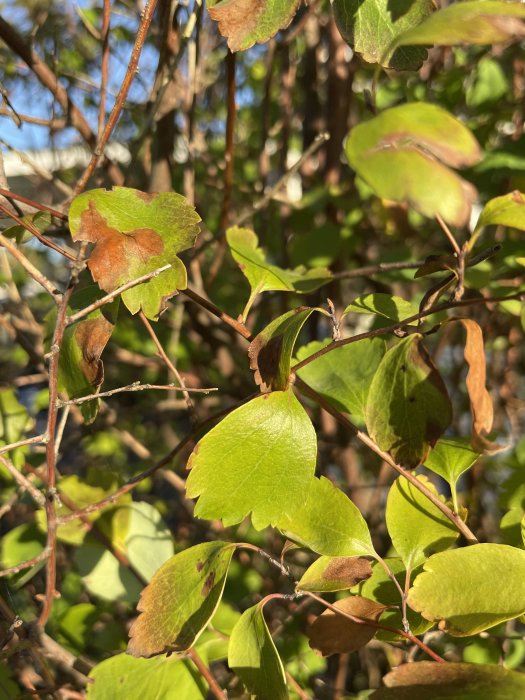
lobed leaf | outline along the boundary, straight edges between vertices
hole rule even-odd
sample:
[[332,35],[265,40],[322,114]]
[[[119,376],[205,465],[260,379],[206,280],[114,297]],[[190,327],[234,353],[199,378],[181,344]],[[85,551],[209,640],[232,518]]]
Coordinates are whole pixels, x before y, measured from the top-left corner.
[[265,599],[244,612],[232,631],[229,644],[228,657],[228,664],[242,680],[249,693],[256,698],[278,700],[286,700],[288,695],[284,668],[263,616],[263,608]]
[[226,526],[238,523],[251,513],[253,525],[259,530],[269,525],[274,525],[284,517],[290,516],[304,504],[315,468],[317,447],[315,431],[307,414],[292,392],[288,390],[265,394],[254,399],[232,412],[198,442],[188,462],[190,473],[186,483],[186,491],[189,498],[199,498],[195,508],[196,516],[209,519],[221,519]]
[[332,592],[344,590],[348,590],[368,578],[372,575],[372,567],[370,561],[364,557],[335,557],[321,556],[305,571],[297,585],[298,589],[306,591],[323,592]]
[[104,291],[111,292],[120,286],[168,264],[172,267],[146,282],[122,293],[122,301],[133,315],[141,309],[148,318],[155,319],[165,310],[169,298],[176,294],[179,289],[185,289],[187,282],[186,270],[177,253],[193,246],[198,233],[199,216],[185,198],[173,192],[147,194],[131,188],[116,187],[111,190],[96,189],[83,193],[72,201],[69,213],[69,223],[73,238],[95,244],[88,263],[93,278]]
[[465,548],[438,553],[430,557],[424,564],[424,570],[415,580],[408,597],[408,604],[430,621],[441,621],[439,626],[453,636],[467,636],[476,634],[507,620],[514,619],[525,613],[525,551],[507,545],[497,544],[476,544]]
[[149,584],[143,591],[137,609],[141,612],[131,627],[128,653],[134,656],[143,656],[147,657],[167,651],[185,651],[193,645],[216,611],[222,596],[230,561],[237,545],[225,542],[216,541],[196,545],[177,554],[167,561],[154,575]]
[[373,378],[368,397],[366,411],[366,423],[370,434],[380,448],[390,453],[395,461],[406,467],[414,468],[424,461],[429,451],[451,422],[452,408],[445,385],[422,342],[422,336],[414,334],[400,341],[387,352]]

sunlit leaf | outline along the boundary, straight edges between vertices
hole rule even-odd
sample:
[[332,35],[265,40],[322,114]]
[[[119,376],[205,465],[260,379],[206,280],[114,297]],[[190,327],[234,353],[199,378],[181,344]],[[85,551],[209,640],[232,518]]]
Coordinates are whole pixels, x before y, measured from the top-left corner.
[[366,422],[371,436],[383,450],[389,451],[395,461],[407,467],[415,467],[426,459],[427,453],[451,422],[452,409],[446,388],[440,375],[424,346],[420,335],[414,334],[400,341],[387,352],[373,378],[367,401]]
[[379,197],[398,202],[405,202],[427,217],[433,218],[438,214],[448,223],[457,226],[466,225],[470,216],[471,206],[476,198],[476,192],[472,185],[459,177],[448,166],[458,168],[476,164],[481,158],[480,149],[472,134],[460,121],[438,106],[419,102],[403,105],[386,110],[376,117],[353,128],[346,142],[346,155],[351,166]]
[[416,70],[426,58],[426,51],[419,48],[405,48],[394,51],[388,51],[393,39],[401,33],[420,24],[432,11],[432,0],[416,0],[392,3],[388,0],[333,0],[332,6],[337,25],[342,35],[356,53],[360,53],[365,61],[400,70]]
[[453,636],[469,636],[490,628],[500,623],[520,616],[525,613],[525,551],[507,545],[495,544],[476,544],[461,549],[438,553],[429,558],[424,565],[424,571],[415,580],[408,598],[409,605],[422,614],[427,620],[441,621],[439,626]]
[[491,225],[501,225],[519,229],[525,231],[525,195],[516,190],[505,195],[489,200],[482,211],[476,225],[473,235],[475,238],[483,227]]
[[[339,410],[350,413],[355,418],[363,421],[369,388],[373,377],[386,351],[386,344],[380,337],[362,340],[335,348],[329,352],[308,364],[297,372],[298,376]],[[328,340],[324,342],[315,341],[298,349],[297,360],[301,361],[330,344]]]
[[425,461],[425,466],[441,476],[451,484],[455,484],[461,475],[473,466],[480,456],[478,452],[473,450],[468,439],[462,438],[448,438],[444,437],[438,441],[428,455]]
[[231,558],[237,545],[225,542],[216,541],[197,545],[177,554],[167,561],[155,574],[148,585],[143,591],[137,608],[141,613],[131,627],[128,653],[137,656],[150,656],[168,651],[184,651],[193,645],[214,614],[221,599]]
[[372,573],[372,567],[370,561],[363,557],[332,557],[322,556],[313,563],[303,574],[297,585],[300,590],[319,592],[329,592],[347,590],[370,577]]
[[256,698],[278,700],[285,700],[288,696],[286,685],[286,678],[284,668],[263,616],[264,600],[245,611],[233,629],[230,639],[228,657],[228,664],[242,680],[249,693]]
[[[403,477],[398,477],[390,489],[387,501],[386,514],[386,522],[389,534],[396,552],[402,559],[407,569],[411,570],[424,561],[429,554],[449,548],[459,536],[459,532],[447,517],[420,491]],[[425,477],[421,475],[417,477],[429,490],[438,495],[434,485]]]
[[[31,426],[33,421],[30,418],[26,409],[18,400],[13,388],[5,388],[0,388],[0,447],[4,447],[22,439],[25,432]],[[25,448],[18,448],[6,454],[16,466],[21,466],[24,460]],[[3,466],[0,465],[0,472],[6,474],[7,478],[11,478],[5,471]]]
[[381,293],[373,293],[356,298],[353,302],[346,307],[344,314],[353,313],[358,313],[377,314],[395,321],[401,321],[418,313],[418,308],[414,306],[409,302],[397,296]]
[[166,301],[181,289],[185,289],[187,282],[186,269],[177,254],[193,245],[197,235],[200,218],[185,198],[173,192],[149,194],[130,188],[116,187],[111,190],[97,189],[85,192],[74,199],[69,210],[69,222],[73,239],[96,244],[87,263],[93,277],[103,291],[112,292],[120,286],[168,264],[172,267],[146,282],[122,293],[122,301],[133,315],[142,309],[147,318],[155,319],[166,307]]
[[226,526],[238,523],[251,513],[252,521],[256,529],[262,529],[270,524],[275,525],[282,517],[291,516],[304,504],[315,467],[317,446],[315,432],[307,413],[289,389],[259,396],[232,412],[198,442],[188,462],[191,471],[186,483],[187,497],[199,499],[195,507],[195,514],[200,518],[221,519]]

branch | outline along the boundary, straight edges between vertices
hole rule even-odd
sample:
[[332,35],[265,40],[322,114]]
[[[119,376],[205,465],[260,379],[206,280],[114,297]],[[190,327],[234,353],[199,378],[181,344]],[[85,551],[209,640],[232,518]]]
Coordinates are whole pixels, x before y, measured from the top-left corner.
[[7,189],[0,188],[0,195],[4,196],[8,200],[13,199],[11,200],[19,201],[35,209],[48,212],[53,216],[67,222],[68,217],[61,212],[44,204],[39,203],[22,195],[14,193]]
[[[64,401],[58,400],[58,408],[73,405],[79,405],[92,400],[109,397],[115,394],[127,392],[134,392],[146,390],[160,390],[177,391],[189,393],[199,393],[208,394],[214,391],[218,391],[218,387],[202,388],[191,388],[181,387],[174,384],[161,385],[147,384],[142,384],[138,381],[125,386],[103,392],[93,394],[75,399]],[[0,452],[4,451],[3,447]]]
[[58,288],[30,262],[28,258],[22,253],[14,242],[4,236],[0,232],[0,245],[7,249],[22,266],[31,277],[50,294],[56,304],[59,304],[62,297],[62,294]]
[[0,454],[11,451],[19,447],[32,444],[45,443],[47,439],[46,433],[29,438],[26,438],[10,444],[0,447]]
[[[35,487],[13,464],[10,460],[1,455],[0,456],[0,462],[9,472],[18,485],[29,493],[32,498],[40,507],[44,507],[46,503],[45,497],[40,490]],[[7,446],[10,450],[13,446]],[[40,443],[43,440],[39,440]]]
[[423,265],[425,261],[401,261],[403,262],[381,263],[375,265],[371,265],[360,268],[333,273],[333,279],[344,279],[370,276],[380,272],[384,272],[400,270],[417,269]]
[[27,560],[11,567],[1,570],[0,571],[0,578],[19,573],[21,571],[32,567],[47,559],[49,555],[49,551],[46,547],[37,555],[29,560]]
[[198,654],[194,647],[187,652],[187,655],[195,665],[208,684],[212,695],[218,700],[226,700],[227,696],[225,692],[220,687],[207,666]]
[[20,226],[24,228],[38,239],[43,245],[52,249],[56,252],[70,260],[74,261],[76,257],[53,242],[45,238],[36,227],[32,223],[21,218],[16,214],[0,203],[0,211],[2,212],[12,219]]

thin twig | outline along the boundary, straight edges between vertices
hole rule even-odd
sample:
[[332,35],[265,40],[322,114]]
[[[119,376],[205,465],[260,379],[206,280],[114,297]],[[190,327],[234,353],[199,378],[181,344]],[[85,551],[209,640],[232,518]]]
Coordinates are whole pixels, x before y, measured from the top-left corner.
[[246,339],[251,340],[253,339],[250,332],[243,323],[236,320],[224,312],[211,302],[209,300],[205,299],[189,288],[180,291],[190,299],[205,309],[231,327],[240,335]]
[[391,271],[402,270],[417,269],[423,265],[425,261],[401,261],[403,262],[382,263],[367,266],[350,270],[344,270],[333,274],[333,279],[345,279],[371,276],[378,273]]
[[129,289],[146,282],[172,267],[170,263],[156,269],[122,285],[110,293],[69,317],[67,319],[66,324],[71,325],[101,307],[113,301],[118,296]]
[[24,203],[28,206],[41,211],[45,211],[49,213],[54,217],[58,218],[64,221],[67,221],[68,217],[63,213],[49,206],[37,202],[22,195],[14,193],[9,190],[0,187],[0,194],[9,200],[10,199]]
[[127,392],[134,392],[146,390],[158,390],[177,391],[189,393],[199,393],[208,394],[214,391],[218,391],[218,387],[202,388],[189,388],[178,386],[172,383],[165,385],[142,384],[138,381],[125,386],[103,392],[93,394],[75,399],[65,401],[59,400],[57,405],[60,407],[74,405],[79,405],[92,400],[109,397],[115,394]]
[[109,63],[109,32],[110,26],[111,4],[110,0],[104,0],[103,8],[101,34],[102,49],[101,72],[101,76],[99,96],[98,131],[98,143],[99,145],[104,126],[105,118]]
[[439,214],[436,214],[436,219],[445,234],[451,245],[457,257],[459,258],[461,252],[461,248],[457,242],[455,237],[450,230],[446,223]]
[[0,570],[0,578],[16,574],[23,570],[30,568],[38,564],[48,558],[49,554],[49,551],[46,546],[39,554],[34,557],[30,559],[8,568]]
[[11,461],[2,455],[0,455],[0,462],[9,472],[17,484],[23,489],[27,491],[32,498],[40,507],[44,507],[46,503],[45,497],[40,490],[35,487],[13,464]]
[[206,681],[208,683],[210,691],[217,700],[226,700],[227,696],[225,692],[220,687],[207,666],[197,652],[194,647],[187,652],[187,656],[190,658]]
[[73,261],[76,259],[76,256],[63,249],[52,241],[51,241],[44,237],[36,227],[32,223],[21,218],[2,204],[0,202],[0,211],[1,211],[16,222],[20,226],[24,228],[38,239],[43,245],[52,249],[56,252]]
[[157,0],[148,0],[147,4],[142,13],[141,21],[138,28],[135,42],[126,72],[108,120],[95,148],[91,160],[75,186],[74,194],[77,195],[83,191],[97,166],[107,143],[116,125],[137,70],[139,60],[149,27],[152,21],[157,2]]
[[19,249],[15,243],[1,234],[0,235],[0,245],[4,247],[22,266],[31,277],[50,294],[56,304],[59,304],[62,297],[62,294],[58,288],[43,274],[39,271]]
[[0,447],[0,454],[2,454],[23,446],[32,444],[45,443],[47,439],[46,433],[29,438],[26,438],[10,444]]

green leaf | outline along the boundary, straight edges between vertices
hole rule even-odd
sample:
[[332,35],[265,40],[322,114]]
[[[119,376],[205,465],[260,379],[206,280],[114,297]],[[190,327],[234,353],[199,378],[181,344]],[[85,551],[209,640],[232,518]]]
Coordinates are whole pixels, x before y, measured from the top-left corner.
[[[364,420],[365,409],[369,389],[374,375],[386,351],[386,343],[380,337],[362,340],[335,348],[308,364],[297,372],[298,376],[339,410],[347,412],[359,420]],[[300,348],[297,353],[297,360],[301,361],[327,346],[332,342],[328,340],[322,342],[314,341]]]
[[280,30],[288,26],[296,12],[299,4],[299,0],[265,0],[255,3],[245,0],[208,0],[207,5],[210,17],[217,22],[221,35],[228,38],[228,46],[232,52],[248,49],[256,43],[265,43]]
[[115,556],[102,544],[88,536],[80,547],[75,550],[74,559],[77,570],[81,577],[84,585],[90,594],[104,601],[122,601],[134,603],[138,600],[142,586],[130,569],[119,562]]
[[284,291],[300,293],[309,293],[319,288],[330,281],[332,276],[328,268],[316,268],[307,270],[303,267],[299,267],[294,270],[286,270],[278,267],[268,262],[262,249],[258,248],[258,237],[254,232],[248,229],[234,227],[227,230],[226,235],[228,244],[233,257],[250,284],[251,294],[242,316],[245,320],[256,296],[265,291]]
[[350,499],[328,479],[313,477],[308,492],[308,496],[304,505],[290,516],[285,516],[280,519],[277,525],[287,537],[320,554],[331,556],[376,556],[367,525],[361,513]]
[[433,364],[422,342],[422,336],[414,334],[400,341],[387,352],[373,378],[368,397],[366,413],[366,423],[371,436],[381,449],[390,452],[394,460],[405,467],[415,467],[425,460],[428,452],[449,425],[452,418],[452,408],[446,388],[438,371]]
[[411,47],[395,51],[389,50],[394,38],[407,30],[420,24],[432,11],[432,0],[404,0],[393,3],[388,0],[333,0],[332,7],[337,25],[343,37],[353,48],[355,52],[361,54],[364,60],[370,63],[378,63],[383,66],[400,70],[415,70],[420,67],[426,57],[427,50]]
[[525,695],[525,679],[524,675],[497,665],[486,665],[450,662],[440,663],[422,661],[400,665],[382,679],[387,687],[375,691],[369,696],[371,700],[440,700],[447,698],[451,700],[517,700]]
[[[51,225],[51,215],[47,212],[40,211],[33,214],[27,214],[21,217],[23,221],[33,225],[41,234],[45,232],[47,228]],[[21,225],[17,224],[6,229],[2,232],[5,237],[14,238],[18,244],[26,242],[34,238],[33,234]]]
[[298,589],[306,591],[323,592],[330,592],[348,590],[371,576],[372,572],[372,566],[368,559],[361,557],[331,557],[323,556],[318,559],[305,571],[297,585]]
[[509,83],[502,67],[496,60],[487,57],[480,60],[476,67],[474,80],[469,86],[466,91],[466,102],[469,107],[485,107],[495,105],[508,93],[509,87]]
[[8,568],[15,566],[40,554],[45,544],[45,538],[42,533],[38,530],[34,523],[25,523],[13,528],[4,534],[0,541],[0,560],[1,568]]
[[401,321],[414,315],[417,315],[419,310],[409,302],[397,296],[381,293],[373,293],[356,298],[345,310],[343,314],[354,313],[377,314],[395,321]]
[[417,577],[408,597],[409,605],[430,620],[441,620],[440,627],[453,636],[467,636],[476,634],[507,620],[514,619],[525,613],[525,551],[507,545],[495,544],[477,544],[461,549],[438,553],[429,558],[424,566],[424,572]]
[[468,223],[472,203],[476,197],[475,189],[446,166],[458,168],[474,165],[481,159],[481,152],[473,135],[460,121],[438,106],[420,102],[402,105],[386,110],[376,117],[353,128],[346,142],[346,155],[351,166],[379,197],[399,202],[405,202],[425,216],[432,218],[439,214],[449,224],[460,227]]
[[255,380],[263,392],[275,390],[285,391],[288,387],[290,382],[290,374],[291,358],[297,338],[304,324],[315,309],[311,308],[299,307],[280,316],[265,327],[255,338],[251,343],[248,350],[250,361],[250,368],[255,371]]
[[430,452],[425,461],[425,466],[442,477],[451,485],[455,485],[461,474],[470,469],[481,455],[470,447],[470,440],[466,438],[441,438]]
[[69,213],[69,222],[73,239],[96,244],[87,263],[93,277],[103,291],[112,292],[120,286],[168,264],[172,267],[146,282],[122,293],[122,301],[133,315],[142,309],[147,318],[154,319],[167,307],[167,300],[181,289],[185,289],[187,282],[186,269],[177,254],[193,245],[199,230],[197,224],[201,219],[184,197],[172,192],[148,194],[130,188],[116,187],[111,190],[96,189],[83,193],[72,201]]
[[[405,565],[406,569],[411,570],[423,562],[430,553],[449,548],[458,539],[459,533],[450,520],[413,485],[404,478],[399,476],[389,490],[386,509],[386,522],[389,534],[396,552],[401,558]],[[425,477],[420,475],[416,478],[437,496],[437,491],[431,482]]]
[[490,225],[501,225],[519,229],[525,231],[525,195],[517,190],[508,194],[488,200],[477,222],[473,237],[484,227]]
[[89,677],[93,682],[87,684],[87,700],[129,700],[133,698],[151,698],[153,689],[156,697],[165,700],[204,700],[207,696],[207,685],[197,669],[188,661],[172,655],[149,659],[138,659],[125,654],[119,654],[97,664],[89,673]]
[[519,2],[507,2],[503,0],[469,0],[448,5],[429,16],[425,21],[400,35],[394,40],[392,48],[407,45],[430,45],[434,44],[452,46],[463,44],[470,45],[479,45],[501,43],[506,43],[512,40],[518,40],[525,35],[525,28],[519,18],[525,18],[525,7]]
[[[18,401],[15,392],[12,388],[0,388],[0,447],[6,446],[22,439],[26,430],[30,428],[33,422],[30,418],[25,407]],[[10,451],[7,455],[16,466],[20,468],[25,460],[24,456],[27,449],[23,447]],[[0,470],[2,474],[6,474],[7,478],[12,479],[3,466],[0,465]]]
[[251,695],[262,700],[286,700],[288,696],[286,685],[286,678],[284,668],[263,616],[263,608],[265,600],[245,611],[231,633],[228,655],[228,664],[241,679]]
[[177,554],[167,561],[155,574],[148,585],[143,591],[137,608],[141,613],[131,627],[128,653],[137,656],[150,656],[168,651],[185,651],[193,645],[215,613],[221,599],[231,559],[237,545],[225,542],[217,541],[197,545]]
[[195,507],[195,515],[202,518],[222,520],[226,526],[238,523],[251,513],[254,527],[259,530],[269,525],[275,525],[281,518],[292,514],[304,504],[316,463],[316,436],[311,421],[291,390],[259,396],[232,412],[198,442],[188,462],[191,471],[186,483],[187,497],[199,499]]

